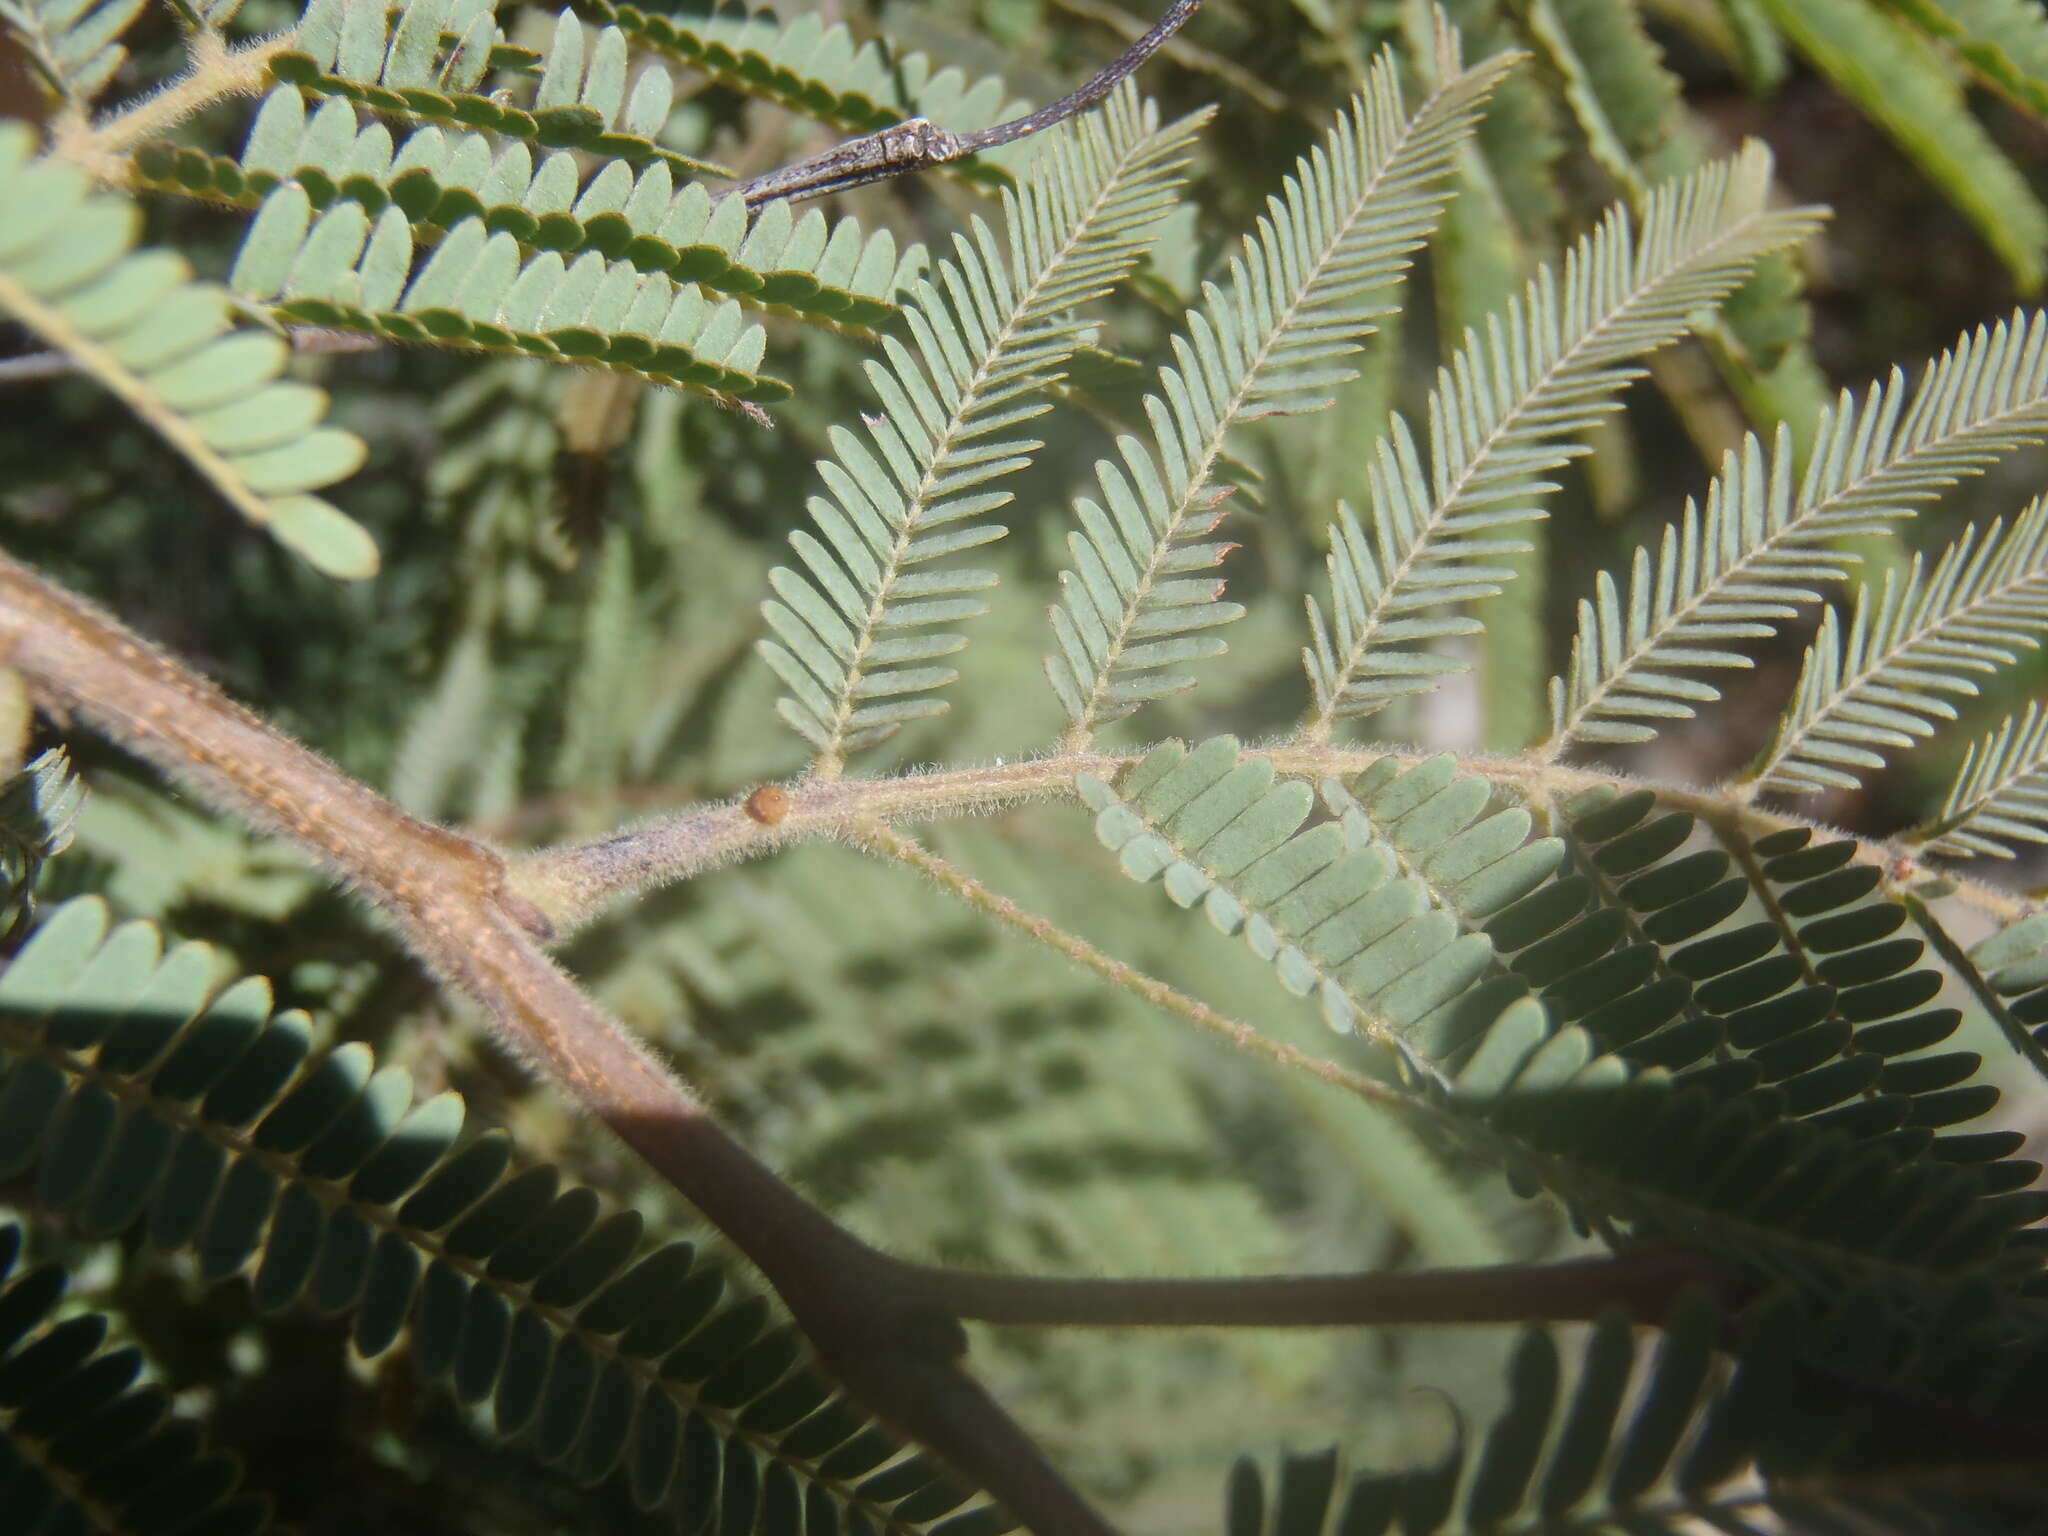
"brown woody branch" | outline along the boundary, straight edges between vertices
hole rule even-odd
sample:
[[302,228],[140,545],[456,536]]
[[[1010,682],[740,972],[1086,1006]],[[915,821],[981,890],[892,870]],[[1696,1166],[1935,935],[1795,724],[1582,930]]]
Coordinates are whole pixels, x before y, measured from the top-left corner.
[[828,1369],[873,1413],[942,1456],[1042,1536],[1113,1536],[1112,1528],[1074,1492],[964,1367],[962,1317],[1014,1324],[1133,1323],[1312,1326],[1405,1321],[1588,1317],[1617,1302],[1654,1317],[1696,1270],[1638,1258],[1460,1273],[1207,1281],[1064,1281],[936,1269],[895,1260],[844,1230],[736,1142],[676,1077],[576,987],[542,952],[547,922],[507,885],[505,860],[489,846],[412,817],[226,698],[217,689],[89,605],[0,555],[0,663],[20,672],[40,706],[100,731],[250,824],[292,839],[389,915],[405,944],[445,984],[481,1002],[509,1046],[566,1089],[721,1230],[774,1287]]

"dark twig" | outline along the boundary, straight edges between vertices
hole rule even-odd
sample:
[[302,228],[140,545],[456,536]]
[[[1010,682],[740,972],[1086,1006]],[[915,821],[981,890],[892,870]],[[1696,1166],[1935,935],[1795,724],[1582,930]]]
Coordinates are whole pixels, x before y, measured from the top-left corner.
[[921,1270],[927,1289],[958,1318],[1016,1326],[1272,1327],[1315,1328],[1441,1323],[1531,1323],[1593,1320],[1615,1307],[1647,1326],[1664,1322],[1681,1292],[1697,1286],[1733,1308],[1728,1276],[1694,1251],[1647,1247],[1633,1252],[1549,1263],[1496,1265],[1461,1269],[1202,1279],[1113,1279],[1025,1276],[955,1270]]
[[737,189],[750,207],[774,200],[798,200],[823,195],[943,164],[1041,132],[1074,116],[1105,97],[1164,44],[1198,8],[1202,0],[1174,0],[1156,25],[1084,86],[1046,107],[1024,116],[963,135],[918,117],[840,144],[820,154],[742,182]]

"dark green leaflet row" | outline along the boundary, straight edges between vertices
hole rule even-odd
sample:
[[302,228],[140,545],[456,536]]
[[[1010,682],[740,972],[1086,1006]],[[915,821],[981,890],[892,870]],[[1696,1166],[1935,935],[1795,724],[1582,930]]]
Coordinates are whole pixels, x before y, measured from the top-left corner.
[[317,210],[343,199],[359,203],[373,216],[392,206],[417,224],[449,229],[477,217],[489,233],[508,232],[527,247],[573,255],[586,250],[682,281],[696,282],[755,304],[783,307],[842,324],[877,327],[898,313],[897,291],[925,262],[921,246],[899,254],[888,230],[864,236],[857,221],[843,216],[831,225],[816,208],[799,217],[782,201],[751,216],[740,199],[714,198],[700,181],[677,182],[666,163],[647,163],[635,174],[624,161],[609,161],[584,185],[574,153],[558,149],[536,162],[524,142],[496,146],[482,134],[429,124],[397,144],[383,123],[359,124],[351,103],[330,99],[309,113],[301,92],[285,85],[268,96],[239,160],[164,141],[144,145],[136,154],[137,173],[153,184],[252,207],[285,182],[297,182]]
[[489,68],[502,61],[502,44],[489,0],[415,0],[398,11],[335,0],[311,0],[292,47],[273,56],[268,66],[274,79],[320,94],[342,96],[380,112],[482,129],[552,148],[577,149],[638,165],[660,159],[681,175],[724,174],[722,168],[666,148],[654,141],[667,122],[674,96],[673,81],[660,65],[644,68],[629,81],[627,41],[618,28],[605,28],[588,44],[579,20],[564,11],[548,52],[538,60],[540,77],[530,109],[482,92]]
[[[1809,1117],[1917,1153],[1944,1128],[1979,1118],[1998,1103],[1997,1089],[1969,1082],[1982,1062],[1973,1052],[1926,1053],[1959,1027],[1958,1009],[1929,1006],[1943,989],[1943,972],[1922,964],[1926,943],[1905,933],[1907,909],[1879,892],[1883,870],[1857,858],[1854,840],[1817,841],[1805,828],[1750,843],[1731,831],[1726,842],[1701,846],[1694,815],[1660,808],[1649,790],[1578,807],[1564,831],[1570,862],[1555,881],[1487,921],[1486,931],[1509,964],[1561,1021],[1580,1024],[1600,1045],[1638,1066],[1718,1077],[1727,1092],[1768,1085],[1783,1115]],[[1942,1136],[1939,1155],[1957,1163],[1995,1160],[2020,1144],[2017,1135]]]
[[[1760,1273],[1824,1286],[1867,1271],[1921,1283],[1940,1275],[1983,1271],[2020,1284],[2039,1271],[2037,1220],[2048,1206],[2010,1133],[1936,1134],[1990,1107],[1973,1054],[1930,1052],[1957,1024],[1952,1012],[1928,1009],[1930,974],[1914,967],[1922,946],[1893,942],[1905,909],[1873,894],[1878,872],[1800,834],[1764,840],[1738,875],[1726,850],[1686,851],[1696,823],[1644,793],[1581,806],[1562,840],[1527,841],[1527,812],[1495,805],[1492,787],[1441,759],[1406,769],[1389,759],[1323,794],[1336,819],[1308,825],[1312,792],[1222,737],[1193,749],[1161,746],[1109,785],[1083,781],[1102,838],[1134,879],[1160,879],[1170,898],[1245,938],[1289,991],[1317,998],[1333,1026],[1365,1021],[1405,1059],[1416,1115],[1507,1165],[1519,1186],[1557,1192],[1589,1226],[1701,1243]],[[1825,980],[1802,986],[1764,952],[1778,945],[1810,959]],[[1741,918],[1753,893],[1768,891],[1775,916],[1766,925]],[[1730,979],[1705,1007],[1693,987]],[[1553,876],[1562,845],[1572,864]]]
[[20,1270],[22,1233],[18,1225],[0,1225],[0,1512],[6,1530],[19,1536],[55,1536],[69,1532],[174,1536],[254,1536],[270,1523],[267,1502],[240,1489],[241,1468],[233,1457],[208,1450],[196,1425],[171,1416],[169,1395],[154,1386],[137,1386],[145,1358],[134,1346],[105,1347],[110,1320],[97,1311],[54,1317],[68,1285],[63,1270],[50,1264]]
[[488,232],[479,218],[461,221],[416,268],[412,225],[391,207],[374,219],[356,202],[336,202],[315,220],[305,190],[289,183],[270,194],[253,221],[231,274],[231,286],[246,299],[267,304],[283,319],[391,338],[607,366],[682,387],[761,403],[788,398],[789,384],[758,372],[766,347],[765,331],[745,318],[735,300],[707,298],[699,288],[586,251],[572,262],[549,250],[525,259],[514,235]]
[[[1732,1332],[1698,1301],[1683,1303],[1653,1345],[1637,1338],[1625,1317],[1610,1314],[1579,1340],[1537,1329],[1524,1334],[1508,1365],[1506,1403],[1492,1423],[1431,1466],[1343,1475],[1336,1452],[1288,1457],[1272,1489],[1248,1457],[1234,1467],[1226,1497],[1225,1536],[1407,1536],[1511,1530],[1530,1536],[1584,1536],[1596,1530],[1655,1536],[1710,1529],[1738,1536],[1787,1531],[1914,1530],[2004,1536],[2036,1531],[2045,1506],[2038,1454],[2008,1445],[1987,1455],[1982,1436],[1995,1417],[2009,1432],[2042,1419],[2048,1334],[2043,1317],[1984,1312],[1985,1296],[1960,1287],[1944,1298],[1953,1330],[1902,1331],[1884,1301],[1867,1293],[1838,1298],[1818,1313],[1782,1295],[1766,1299]],[[1965,1404],[1978,1415],[1949,1426],[1930,1425],[1926,1404]],[[1834,1363],[1833,1375],[1806,1374],[1798,1361],[1816,1353]],[[1928,1336],[1947,1340],[1936,1352],[1924,1348]],[[1997,1317],[1990,1326],[1971,1326],[1971,1316]]]
[[414,1106],[410,1078],[354,1043],[321,1053],[302,1014],[272,1014],[268,984],[252,977],[216,992],[212,951],[189,943],[163,954],[155,928],[131,922],[109,932],[103,904],[86,898],[56,909],[0,977],[0,1178],[27,1178],[36,1202],[93,1235],[138,1229],[158,1248],[192,1250],[209,1279],[245,1274],[259,1310],[297,1304],[353,1316],[353,1344],[374,1357],[407,1332],[419,1366],[467,1402],[489,1405],[496,1432],[589,1483],[621,1475],[642,1507],[673,1511],[679,1530],[780,1536],[991,1536],[1012,1526],[878,1428],[836,1394],[805,1360],[802,1341],[757,1294],[725,1297],[726,1276],[680,1241],[643,1252],[641,1218],[563,1180],[552,1166],[520,1166],[502,1133],[464,1138],[462,1101],[447,1092]]

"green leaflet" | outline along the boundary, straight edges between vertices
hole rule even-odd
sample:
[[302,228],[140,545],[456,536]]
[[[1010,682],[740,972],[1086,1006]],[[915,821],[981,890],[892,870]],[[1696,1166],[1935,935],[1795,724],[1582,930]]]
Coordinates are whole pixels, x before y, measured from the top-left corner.
[[624,160],[606,161],[586,180],[571,150],[554,149],[536,165],[524,142],[497,145],[481,132],[429,124],[396,144],[380,122],[359,126],[353,103],[332,97],[309,113],[303,92],[287,84],[267,96],[239,161],[158,140],[137,150],[137,173],[151,184],[254,208],[284,182],[297,182],[317,210],[343,199],[359,203],[373,216],[395,206],[413,223],[416,243],[430,243],[429,225],[448,230],[474,216],[492,233],[509,232],[530,248],[572,256],[587,250],[683,281],[690,281],[757,303],[843,324],[874,328],[898,314],[898,292],[925,263],[922,246],[899,254],[888,229],[864,235],[857,221],[813,209],[799,216],[779,201],[752,215],[736,197],[714,198],[700,181],[677,182],[667,161],[648,161],[635,173]]
[[580,150],[637,165],[659,160],[680,176],[727,175],[728,171],[655,142],[668,120],[674,84],[661,64],[648,64],[629,80],[626,34],[610,26],[587,39],[581,22],[570,12],[561,12],[530,107],[515,106],[501,93],[481,93],[500,42],[489,0],[416,0],[396,11],[345,0],[310,0],[293,47],[274,56],[269,67],[274,79],[319,94],[345,97],[381,113],[477,128],[549,148]]
[[2048,914],[2036,913],[2011,923],[1972,950],[1968,959],[1985,973],[1984,993],[1997,1012],[1998,1021],[2036,1071],[2048,1075]]
[[379,555],[368,534],[338,509],[310,493],[354,473],[365,455],[364,444],[351,433],[321,425],[327,397],[311,386],[279,379],[290,349],[278,335],[232,328],[227,294],[215,285],[192,281],[184,258],[157,248],[131,254],[140,212],[127,200],[93,192],[82,172],[51,160],[32,160],[34,132],[23,122],[0,123],[0,204],[10,211],[0,234],[0,306],[122,400],[244,516],[325,573],[354,580],[376,573]]
[[1243,615],[1212,572],[1235,546],[1205,539],[1219,524],[1230,488],[1214,480],[1230,429],[1257,416],[1319,410],[1332,386],[1356,376],[1345,361],[1385,311],[1387,291],[1431,232],[1444,206],[1455,161],[1496,83],[1517,60],[1508,54],[1465,68],[1457,35],[1439,17],[1432,72],[1439,83],[1415,113],[1405,111],[1394,54],[1384,53],[1343,117],[1297,168],[1230,265],[1228,288],[1211,284],[1171,341],[1175,362],[1157,373],[1158,392],[1144,400],[1153,442],[1125,434],[1117,443],[1122,464],[1097,462],[1102,501],[1078,498],[1069,546],[1076,564],[1061,575],[1062,603],[1052,611],[1054,649],[1044,664],[1076,745],[1148,701],[1193,687],[1194,679],[1173,669],[1226,649],[1212,630]]
[[210,1449],[190,1419],[171,1413],[171,1397],[161,1386],[136,1384],[149,1363],[134,1345],[109,1346],[110,1320],[104,1312],[59,1309],[71,1282],[55,1265],[24,1265],[21,1227],[0,1224],[0,1476],[7,1490],[7,1517],[17,1530],[160,1529],[168,1512],[176,1511],[176,1529],[191,1536],[256,1536],[270,1525],[269,1501],[240,1489],[242,1469],[237,1457]]
[[75,821],[85,793],[63,748],[50,748],[0,783],[0,934],[8,933],[31,913],[31,897],[44,865],[71,844]]
[[2040,286],[2048,247],[2048,214],[2025,180],[1968,111],[1961,92],[1943,62],[1922,36],[1870,0],[1757,0],[1793,44],[1900,145],[1982,233],[2026,291]]
[[[355,1350],[373,1358],[407,1337],[417,1366],[487,1413],[495,1432],[587,1485],[621,1476],[640,1508],[784,1536],[817,1529],[918,1536],[968,1498],[943,1471],[873,1427],[804,1362],[801,1338],[684,1241],[644,1250],[639,1213],[614,1211],[546,1165],[519,1167],[502,1133],[465,1136],[463,1102],[451,1092],[414,1104],[411,1078],[354,1043],[320,1052],[304,1014],[272,1014],[269,985],[256,977],[218,988],[218,956],[194,943],[163,951],[156,929],[138,921],[110,929],[104,904],[87,898],[56,909],[0,975],[0,1175],[32,1178],[39,1203],[100,1236],[139,1231],[157,1248],[189,1250],[208,1279],[244,1274],[260,1311],[300,1304],[351,1315]],[[813,1525],[797,1516],[809,1495]]]
[[1678,84],[1643,29],[1643,20],[1631,0],[1537,0],[1527,9],[1525,25],[1537,49],[1563,81],[1563,94],[1594,158],[1631,197],[1640,198],[1653,183],[1692,168],[1681,122]]
[[1931,35],[1947,42],[1983,79],[2004,91],[2037,114],[2048,114],[2048,14],[2030,0],[1887,0]]
[[1146,253],[1156,222],[1169,208],[1201,113],[1164,127],[1128,88],[1048,146],[1018,195],[1005,193],[1008,257],[978,218],[930,279],[918,281],[906,318],[916,351],[891,337],[866,372],[885,409],[868,424],[872,449],[849,429],[831,429],[835,457],[818,465],[828,493],[808,503],[816,531],[791,535],[805,570],[775,569],[763,612],[774,635],[758,651],[790,691],[777,703],[781,717],[829,762],[947,707],[935,694],[958,676],[953,667],[928,665],[965,647],[965,637],[944,627],[986,611],[976,593],[995,584],[994,573],[971,568],[918,569],[1003,536],[989,518],[1011,495],[984,487],[1028,464],[1039,442],[1013,434],[1021,424],[1051,407],[1044,396],[1093,327],[1072,312],[1124,279]]
[[[1488,796],[1428,791],[1428,774],[1420,795],[1374,794],[1383,784],[1362,786],[1390,823],[1391,843],[1364,832],[1364,814],[1350,827],[1327,821],[1304,830],[1315,796],[1306,784],[1279,779],[1269,759],[1242,755],[1235,739],[1218,736],[1191,750],[1172,742],[1156,748],[1121,777],[1116,788],[1086,776],[1076,782],[1084,801],[1096,814],[1096,834],[1135,880],[1161,880],[1168,897],[1182,907],[1200,906],[1217,929],[1241,935],[1290,993],[1314,997],[1331,1028],[1364,1033],[1433,1065],[1458,1055],[1524,989],[1479,984],[1498,980],[1492,943],[1465,922],[1523,896],[1547,875],[1558,854],[1554,844],[1522,857],[1526,818],[1480,818]],[[1450,894],[1449,908],[1433,899],[1437,888]],[[1421,866],[1428,878],[1405,872],[1406,862]]]
[[1483,337],[1471,332],[1430,399],[1427,463],[1410,427],[1399,415],[1371,461],[1372,513],[1369,528],[1344,509],[1331,533],[1332,618],[1309,600],[1311,645],[1302,653],[1315,701],[1307,735],[1326,740],[1339,720],[1374,713],[1396,698],[1428,690],[1462,664],[1424,645],[1481,627],[1461,607],[1498,590],[1513,570],[1488,562],[1526,547],[1500,530],[1542,515],[1540,498],[1554,488],[1547,477],[1585,450],[1572,440],[1612,409],[1612,397],[1641,371],[1631,360],[1685,335],[1696,312],[1726,299],[1762,256],[1802,240],[1819,224],[1815,210],[1769,208],[1770,155],[1753,142],[1736,157],[1654,190],[1645,201],[1640,227],[1619,207],[1568,253],[1561,280],[1547,268]]
[[1916,828],[1909,838],[1931,853],[1951,857],[1985,856],[2009,859],[2015,856],[2008,842],[2048,843],[2048,703],[2030,703],[2023,715],[2009,716],[1982,739],[1971,744],[1936,817]]
[[290,183],[269,195],[251,226],[229,281],[240,296],[269,305],[278,318],[390,338],[615,368],[679,387],[758,403],[787,398],[789,385],[759,372],[767,341],[761,326],[743,320],[737,301],[710,301],[698,289],[588,250],[571,262],[548,250],[523,260],[518,239],[473,217],[454,226],[415,272],[412,227],[402,212],[388,207],[375,220],[355,201],[338,202],[315,220],[305,190]]
[[1679,669],[1747,668],[1750,659],[1724,642],[1765,637],[1848,572],[1836,540],[1884,532],[1962,477],[1981,473],[2004,453],[2048,433],[2048,315],[2022,313],[1965,335],[1930,367],[1909,395],[1900,371],[1859,398],[1846,390],[1820,420],[1805,474],[1796,480],[1791,435],[1782,427],[1768,456],[1754,435],[1727,457],[1702,510],[1689,503],[1678,526],[1665,532],[1656,556],[1640,549],[1634,559],[1625,603],[1612,577],[1601,572],[1593,601],[1583,601],[1568,675],[1551,682],[1553,735],[1541,750],[1551,756],[1572,743],[1650,740],[1656,720],[1692,717],[1698,705],[1719,699],[1719,688]]
[[[1461,1436],[1442,1460],[1401,1470],[1345,1472],[1337,1451],[1286,1457],[1272,1490],[1250,1457],[1234,1466],[1226,1497],[1225,1536],[1388,1536],[1395,1531],[1467,1536],[1510,1530],[1545,1536],[1626,1530],[1634,1536],[1677,1536],[1704,1528],[1741,1534],[1828,1529],[1950,1529],[1992,1536],[2022,1536],[2030,1515],[1991,1479],[1956,1478],[1954,1467],[1973,1456],[1975,1427],[1908,1426],[1896,1402],[1919,1395],[1967,1399],[1980,1422],[2038,1422],[2030,1381],[2048,1347],[2038,1315],[2006,1310],[2002,1335],[1968,1327],[1931,1348],[1884,1325],[1887,1302],[1865,1290],[1810,1305],[1781,1292],[1763,1299],[1737,1324],[1697,1297],[1685,1300],[1650,1345],[1617,1309],[1580,1334],[1527,1329],[1505,1367],[1505,1397],[1490,1423]],[[1953,1323],[1988,1311],[1984,1295],[1955,1287],[1939,1298]],[[1800,1372],[1801,1357],[1854,1361],[1836,1374]]]
[[1880,592],[1862,588],[1846,638],[1837,609],[1827,610],[1802,672],[1791,709],[1747,783],[1791,793],[1858,786],[1858,771],[1884,767],[1884,751],[1908,748],[1959,713],[1944,695],[1976,696],[1976,675],[1995,673],[2048,640],[2048,499],[2037,499],[2015,519],[2009,536],[1997,519],[1982,534],[1968,529],[1924,575],[1918,554],[1902,579],[1889,574]]
[[9,0],[0,0],[0,19],[49,88],[74,109],[88,109],[129,55],[119,40],[146,8],[142,0]]

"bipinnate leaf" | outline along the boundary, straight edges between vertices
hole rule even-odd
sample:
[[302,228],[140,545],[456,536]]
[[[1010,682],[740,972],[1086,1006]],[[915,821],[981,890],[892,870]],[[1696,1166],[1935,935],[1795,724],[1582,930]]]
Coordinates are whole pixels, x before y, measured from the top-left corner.
[[914,349],[891,337],[866,371],[884,409],[869,419],[866,440],[845,427],[831,429],[835,457],[818,465],[828,494],[810,499],[813,532],[791,535],[804,569],[777,568],[769,578],[776,596],[762,607],[772,635],[759,651],[790,691],[777,703],[781,715],[829,764],[947,706],[936,694],[958,675],[939,661],[968,643],[950,626],[986,611],[977,592],[995,584],[992,571],[933,564],[1002,536],[1005,530],[988,518],[1011,498],[991,483],[1024,467],[1040,444],[1015,430],[1051,406],[1044,395],[1093,328],[1074,311],[1124,278],[1146,253],[1156,221],[1171,208],[1190,140],[1206,113],[1160,127],[1155,110],[1128,88],[1050,142],[1017,195],[1005,194],[1008,250],[977,218],[930,278],[917,282],[906,317]]
[[1930,853],[1958,858],[1980,856],[2009,859],[2016,855],[2011,843],[2048,843],[2048,703],[2036,700],[2020,715],[2010,716],[1980,740],[1971,743],[1947,793],[1941,812],[1910,836]]
[[226,291],[192,279],[184,258],[165,250],[132,251],[140,213],[128,200],[93,191],[83,172],[57,161],[33,159],[33,132],[25,122],[0,123],[0,203],[9,213],[0,231],[0,306],[122,400],[243,515],[324,573],[353,580],[376,573],[379,555],[367,532],[337,509],[309,493],[354,473],[366,448],[353,434],[320,424],[327,397],[312,386],[280,378],[290,348],[280,335],[233,326]]
[[1645,548],[1635,554],[1625,596],[1613,578],[1601,572],[1592,601],[1582,601],[1569,671],[1551,682],[1553,734],[1538,751],[1549,757],[1574,744],[1650,740],[1661,720],[1688,718],[1721,694],[1700,672],[1750,667],[1750,656],[1729,643],[1766,638],[1846,575],[1852,562],[1841,541],[1884,533],[1963,477],[1977,475],[2016,447],[2048,435],[2048,315],[2021,312],[1958,338],[1910,389],[1899,370],[1860,396],[1845,390],[1817,424],[1814,448],[1802,475],[1796,467],[1790,432],[1781,428],[1769,452],[1753,435],[1727,456],[1702,509],[1689,502],[1678,525],[1665,531],[1654,556]]
[[1426,449],[1398,414],[1367,465],[1372,504],[1366,522],[1344,509],[1332,530],[1330,618],[1309,599],[1310,646],[1302,653],[1315,701],[1305,734],[1326,740],[1339,721],[1371,714],[1397,698],[1427,691],[1465,663],[1431,648],[1433,642],[1474,632],[1481,626],[1466,605],[1496,593],[1514,572],[1499,559],[1529,547],[1503,530],[1543,515],[1541,499],[1555,488],[1548,477],[1585,451],[1582,436],[1616,407],[1616,396],[1642,371],[1637,359],[1686,335],[1697,312],[1725,300],[1764,255],[1799,242],[1818,226],[1817,210],[1770,206],[1771,155],[1754,141],[1736,156],[1651,190],[1638,220],[1618,206],[1567,254],[1561,278],[1546,268],[1486,331],[1469,333],[1430,397]]
[[1210,539],[1232,488],[1216,478],[1227,438],[1235,426],[1262,416],[1320,410],[1334,386],[1356,376],[1346,360],[1389,310],[1389,291],[1433,229],[1450,194],[1449,175],[1489,96],[1517,57],[1505,54],[1466,68],[1457,35],[1439,13],[1432,78],[1441,82],[1412,113],[1406,109],[1393,53],[1383,54],[1343,116],[1295,169],[1230,264],[1226,284],[1204,284],[1202,303],[1189,312],[1145,405],[1152,441],[1120,436],[1118,458],[1095,466],[1103,499],[1078,498],[1068,544],[1076,564],[1061,575],[1061,603],[1051,611],[1054,646],[1044,665],[1075,745],[1149,701],[1192,687],[1195,679],[1177,668],[1226,648],[1213,630],[1242,616],[1213,572],[1234,546]]
[[1845,637],[1838,609],[1828,609],[1806,659],[1792,707],[1746,783],[1793,793],[1857,787],[1861,773],[1884,767],[1887,752],[1907,749],[1959,714],[1952,698],[1976,696],[1979,677],[1995,673],[2048,640],[2048,497],[2025,508],[2008,532],[2001,520],[1966,532],[1926,571],[1918,554],[1903,576],[1888,575],[1881,590],[1862,589]]

